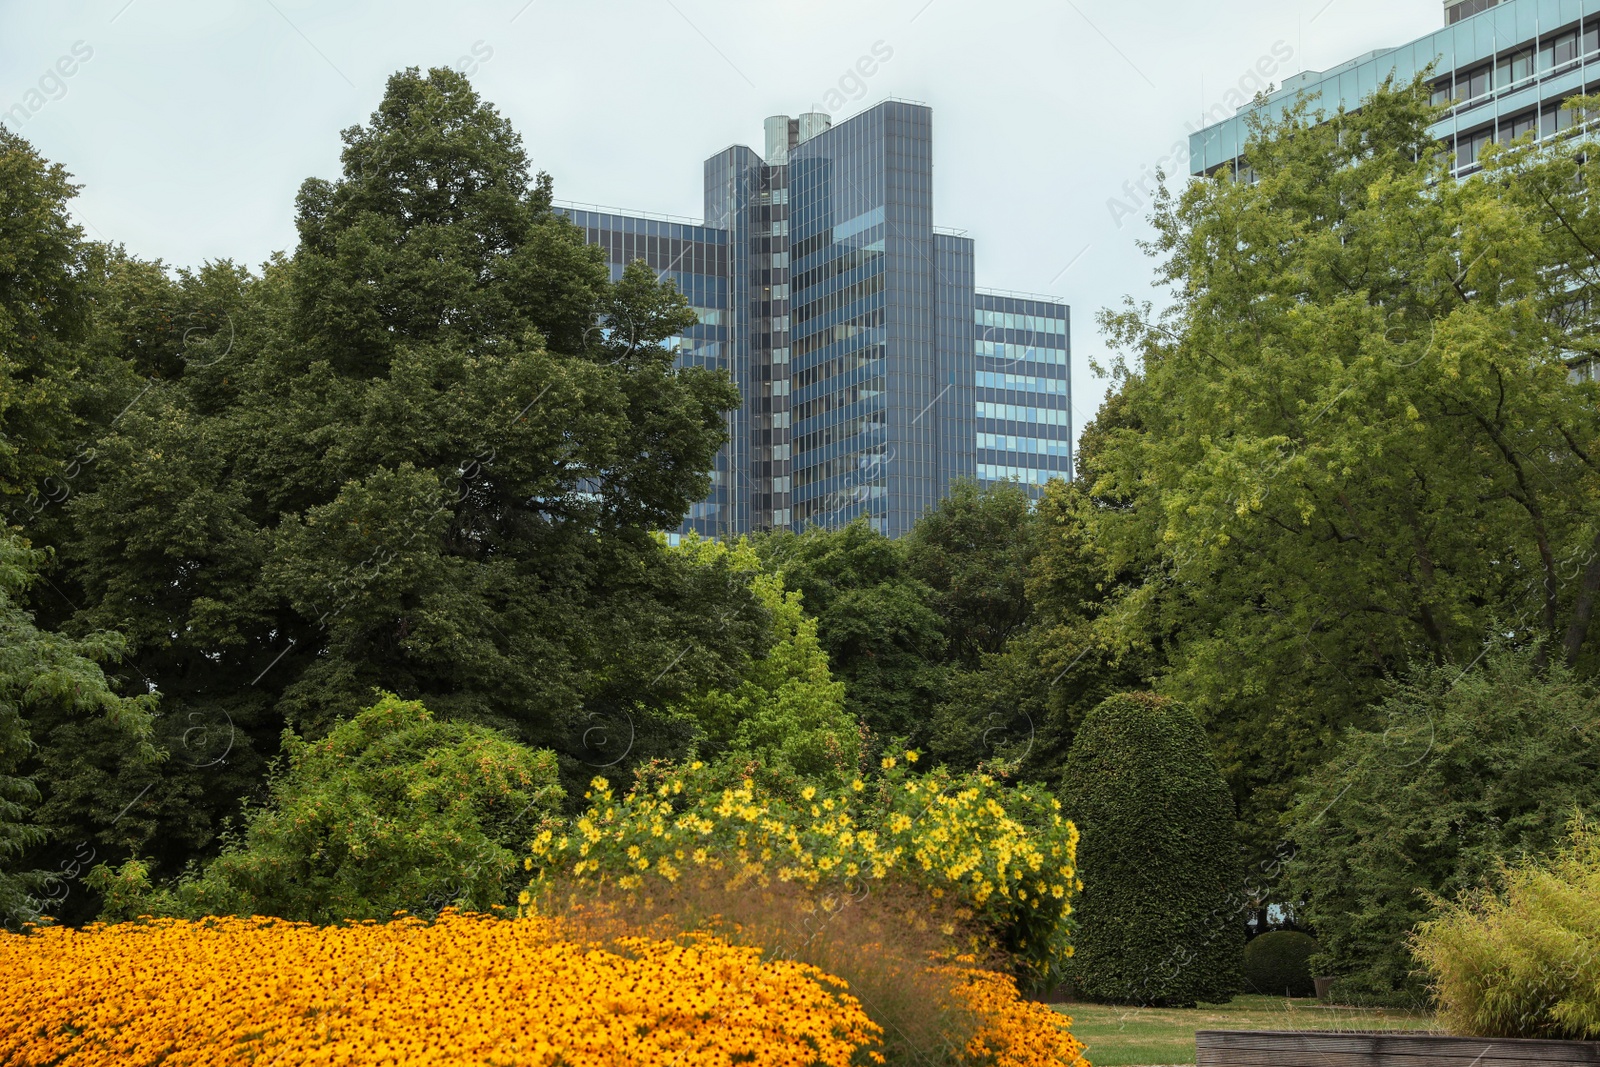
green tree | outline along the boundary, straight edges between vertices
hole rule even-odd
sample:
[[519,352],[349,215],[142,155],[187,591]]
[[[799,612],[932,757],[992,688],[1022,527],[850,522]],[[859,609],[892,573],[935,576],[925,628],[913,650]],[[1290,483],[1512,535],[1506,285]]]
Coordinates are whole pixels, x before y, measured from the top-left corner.
[[0,924],[10,927],[38,918],[44,902],[66,890],[60,871],[29,869],[23,859],[47,838],[47,828],[39,822],[34,809],[41,795],[32,776],[18,773],[30,763],[34,746],[29,719],[45,709],[87,720],[102,733],[112,733],[143,764],[156,760],[161,754],[150,744],[153,695],[127,697],[116,694],[100,665],[118,659],[126,644],[117,634],[97,633],[76,640],[38,629],[25,605],[25,594],[43,560],[43,553],[28,548],[17,535],[0,530]]
[[785,590],[781,575],[763,571],[756,550],[743,537],[733,545],[690,536],[676,550],[701,566],[726,560],[735,572],[746,576],[757,600],[767,611],[773,638],[764,655],[751,660],[745,677],[735,688],[709,690],[681,704],[679,710],[699,724],[712,748],[737,774],[751,773],[765,785],[794,793],[805,779],[839,785],[857,774],[862,757],[861,726],[845,707],[845,684],[834,680],[818,637],[818,621],[804,614],[800,592]]
[[1338,977],[1340,994],[1405,1002],[1425,1000],[1424,981],[1414,973],[1406,942],[1415,925],[1432,914],[1428,895],[1452,899],[1495,875],[1502,863],[1541,858],[1559,847],[1574,811],[1600,816],[1600,691],[1556,662],[1538,670],[1534,650],[1495,653],[1465,675],[1456,667],[1417,666],[1383,701],[1372,727],[1348,732],[1333,758],[1309,777],[1288,816],[1288,833],[1298,852],[1287,868],[1287,884],[1323,948],[1314,966]]
[[1226,1002],[1239,988],[1244,929],[1244,886],[1234,828],[1232,802],[1198,719],[1179,704],[1146,692],[1112,696],[1092,710],[1076,736],[1059,791],[1064,815],[1079,828],[1078,871],[1085,888],[1076,913],[1078,932],[1070,975],[1077,992],[1091,999],[1144,1005],[1193,1006],[1197,1001]]
[[448,905],[479,911],[507,903],[523,850],[537,825],[559,807],[563,796],[554,753],[529,750],[490,728],[435,720],[420,703],[383,694],[379,701],[313,743],[285,733],[281,770],[271,778],[269,800],[246,811],[243,831],[202,869],[160,889],[150,887],[148,864],[135,858],[118,870],[96,867],[92,883],[108,897],[108,919],[127,919],[143,913],[187,916],[260,914],[310,922],[389,918],[397,909],[429,915]]
[[[342,177],[305,183],[296,202],[300,247],[251,276],[224,263],[172,278],[149,266],[107,256],[96,345],[152,378],[145,393],[97,441],[93,479],[64,506],[73,526],[62,536],[63,587],[81,607],[70,625],[125,631],[175,730],[234,734],[241,761],[271,750],[285,724],[313,739],[361,706],[375,686],[424,701],[440,717],[481,723],[561,753],[570,779],[685,750],[693,737],[666,709],[687,695],[735,685],[768,639],[767,619],[750,590],[667,553],[651,533],[672,528],[703,494],[737,394],[724,374],[676,366],[666,341],[695,319],[684,298],[639,263],[613,284],[601,252],[552,205],[549,178],[533,177],[516,132],[453,71],[397,73],[368,124],[345,131]],[[225,775],[234,764],[161,777],[124,820],[127,847],[170,867],[215,845],[216,821],[241,791]],[[146,784],[114,751],[74,752],[66,817],[93,824],[112,799],[132,800]]]
[[943,619],[952,659],[969,668],[977,666],[983,654],[1000,652],[1007,640],[1027,623],[1031,609],[1025,592],[1029,565],[1037,549],[1031,500],[1022,486],[1007,482],[981,487],[971,480],[952,484],[949,494],[918,521],[907,538],[907,573],[934,589],[935,605]]
[[947,645],[941,616],[933,609],[933,590],[907,573],[904,541],[889,539],[862,520],[831,530],[813,526],[800,533],[784,532],[757,537],[753,542],[765,566],[779,574],[785,586],[802,594],[806,611],[817,619],[817,635],[834,676],[845,683],[845,709],[882,742],[898,737],[917,747],[931,740],[929,711],[940,699],[948,673],[945,663]]
[[1132,573],[1098,617],[1097,632],[1112,651],[1160,651],[1157,688],[1189,703],[1206,723],[1258,848],[1271,841],[1298,777],[1320,764],[1345,725],[1363,723],[1385,677],[1415,659],[1468,665],[1488,642],[1532,643],[1587,671],[1596,662],[1588,628],[1600,582],[1600,407],[1595,383],[1568,384],[1570,354],[1594,352],[1590,307],[1600,215],[1586,192],[1600,162],[1587,138],[1491,154],[1485,179],[1457,183],[1428,127],[1437,114],[1421,81],[1378,91],[1358,110],[1318,120],[1299,105],[1278,121],[1257,123],[1245,154],[1252,181],[1205,180],[1157,203],[1155,253],[1173,304],[1161,315],[1136,305],[1102,320],[1117,345],[1139,362],[1117,369],[1122,415],[1087,471],[1096,500],[1088,528],[1108,578]]

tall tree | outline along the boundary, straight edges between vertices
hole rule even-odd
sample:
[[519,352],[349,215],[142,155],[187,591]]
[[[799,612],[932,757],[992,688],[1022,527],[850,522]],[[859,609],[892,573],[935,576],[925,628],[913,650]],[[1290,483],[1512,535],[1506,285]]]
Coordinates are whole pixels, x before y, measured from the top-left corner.
[[1600,240],[1600,216],[1588,194],[1600,166],[1588,139],[1492,154],[1485,179],[1455,182],[1428,127],[1436,114],[1422,81],[1379,89],[1359,110],[1318,120],[1301,107],[1255,127],[1245,154],[1251,181],[1204,180],[1157,204],[1154,245],[1173,303],[1159,315],[1139,305],[1102,319],[1115,341],[1139,363],[1118,369],[1127,419],[1108,435],[1089,472],[1098,499],[1089,530],[1109,574],[1132,573],[1101,617],[1100,634],[1113,649],[1163,648],[1159,688],[1189,702],[1208,724],[1233,789],[1262,843],[1272,837],[1296,776],[1321,762],[1341,726],[1363,720],[1384,676],[1414,658],[1468,666],[1488,644],[1536,641],[1587,671],[1596,660],[1587,629],[1600,579],[1600,417],[1594,383],[1569,384],[1569,358],[1595,350],[1587,314]]
[[[80,607],[73,625],[122,628],[184,737],[230,739],[223,763],[208,749],[188,778],[169,775],[149,789],[112,752],[85,753],[74,780],[134,804],[122,824],[140,832],[124,844],[146,856],[162,841],[180,842],[158,860],[165,869],[214,839],[216,819],[241,793],[221,776],[254,750],[270,751],[283,725],[312,739],[368,703],[374,687],[423,701],[440,718],[472,720],[559,752],[571,780],[687,745],[661,711],[686,694],[736,684],[768,627],[747,586],[668,554],[651,533],[674,525],[703,494],[736,392],[723,374],[676,368],[665,342],[694,317],[683,298],[639,263],[613,283],[602,256],[552,204],[549,178],[532,176],[517,133],[458,73],[411,70],[396,74],[368,124],[345,131],[342,177],[305,182],[296,201],[300,248],[254,277],[217,264],[173,282],[188,339],[171,352],[171,330],[147,343],[148,299],[171,301],[160,280],[125,264],[110,272],[128,306],[106,317],[112,340],[154,378],[98,444],[95,484],[66,504],[74,527],[62,551]],[[94,823],[92,796],[84,793],[63,816]],[[194,787],[219,806],[195,817]]]

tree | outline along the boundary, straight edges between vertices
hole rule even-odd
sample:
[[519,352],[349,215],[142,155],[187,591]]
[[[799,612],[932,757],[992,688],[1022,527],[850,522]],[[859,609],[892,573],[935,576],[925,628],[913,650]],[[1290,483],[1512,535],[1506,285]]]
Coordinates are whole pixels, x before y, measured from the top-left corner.
[[150,743],[153,696],[123,697],[114,692],[99,664],[117,659],[126,646],[117,634],[101,633],[74,640],[36,628],[23,598],[44,556],[10,532],[0,531],[0,923],[9,928],[38,918],[45,901],[62,890],[60,872],[26,868],[22,860],[49,835],[32,810],[41,797],[33,777],[16,773],[27,764],[34,746],[28,718],[45,707],[91,721],[103,733],[111,733],[142,762],[149,763],[161,755]]
[[1030,609],[1026,594],[1027,569],[1036,549],[1031,502],[1025,490],[1013,483],[999,483],[983,488],[971,480],[952,484],[949,494],[919,520],[907,538],[907,572],[934,590],[936,607],[943,618],[952,659],[970,668],[977,666],[983,653],[999,653],[1008,638],[1026,624]]
[[818,621],[803,612],[801,593],[785,590],[782,576],[761,571],[759,556],[743,537],[733,545],[689,536],[676,551],[703,565],[726,560],[735,572],[744,575],[769,618],[773,637],[764,655],[752,659],[745,678],[734,688],[709,690],[683,703],[678,709],[698,723],[713,750],[731,769],[752,774],[769,787],[794,793],[805,780],[838,785],[854,777],[862,760],[861,725],[845,708],[845,685],[832,679],[827,656],[818,640]]
[[945,667],[947,644],[940,615],[933,609],[933,590],[907,573],[904,542],[889,539],[861,519],[834,530],[813,526],[798,534],[788,531],[760,536],[752,540],[765,566],[780,576],[784,586],[802,594],[806,611],[817,619],[817,636],[832,671],[845,685],[845,709],[883,743],[897,737],[916,747],[931,741],[929,709],[940,699],[948,672]]
[[1096,1000],[1162,1006],[1193,1006],[1197,1001],[1226,1002],[1239,989],[1245,903],[1231,799],[1198,720],[1180,704],[1146,692],[1111,696],[1092,710],[1076,736],[1059,791],[1064,815],[1079,828],[1078,871],[1085,888],[1077,910],[1078,932],[1070,978],[1079,994]]
[[1600,690],[1556,662],[1539,669],[1535,650],[1498,652],[1464,675],[1457,667],[1418,666],[1394,686],[1371,727],[1349,731],[1328,763],[1310,775],[1287,817],[1287,831],[1298,852],[1287,868],[1287,883],[1323,946],[1316,967],[1339,978],[1340,995],[1415,1003],[1425,999],[1424,985],[1413,969],[1406,942],[1414,926],[1432,913],[1428,897],[1453,898],[1495,875],[1501,864],[1536,859],[1558,848],[1573,812],[1600,813]]
[[1364,722],[1386,676],[1415,660],[1468,665],[1488,643],[1533,644],[1588,672],[1597,660],[1587,633],[1600,583],[1600,407],[1595,383],[1568,384],[1570,355],[1592,352],[1591,289],[1600,215],[1586,193],[1600,164],[1587,138],[1491,154],[1484,178],[1456,183],[1428,129],[1436,114],[1425,82],[1379,90],[1358,110],[1317,120],[1302,105],[1254,128],[1245,156],[1252,181],[1207,180],[1157,202],[1155,244],[1173,303],[1162,315],[1136,305],[1102,320],[1116,343],[1139,360],[1116,371],[1125,416],[1101,446],[1088,474],[1097,499],[1088,530],[1110,576],[1133,573],[1139,580],[1116,589],[1096,628],[1113,651],[1161,650],[1157,688],[1190,704],[1206,724],[1258,848],[1271,842],[1298,777],[1319,765],[1344,727]]
[[[251,276],[221,263],[169,283],[140,265],[108,262],[102,345],[152,377],[147,390],[96,443],[95,479],[65,505],[64,587],[81,607],[69,624],[123,630],[173,721],[236,734],[240,759],[271,748],[285,725],[314,740],[362,706],[375,686],[423,701],[439,717],[493,726],[524,742],[559,750],[569,780],[685,749],[691,739],[666,709],[689,694],[734,686],[767,638],[767,622],[747,586],[725,583],[665,551],[652,532],[672,528],[703,494],[737,394],[724,374],[677,367],[664,342],[694,318],[682,296],[638,263],[613,284],[602,255],[552,204],[549,178],[532,176],[517,134],[459,75],[443,69],[395,74],[369,123],[346,131],[341,178],[305,182],[295,205],[300,247]],[[142,830],[123,845],[147,857],[160,841],[181,841],[162,868],[215,846],[216,821],[240,791],[212,772],[197,786],[219,804],[182,825],[193,780],[164,775],[123,821]],[[79,820],[144,787],[112,752],[90,752],[75,779],[96,789],[71,801]],[[186,317],[181,346],[150,311],[153,300]]]
[[133,859],[116,872],[102,866],[93,873],[96,887],[107,892],[112,920],[146,913],[198,918],[207,915],[265,915],[321,923],[352,919],[388,920],[397,909],[428,915],[450,905],[481,911],[507,903],[521,854],[541,820],[559,808],[563,797],[554,753],[527,749],[496,731],[473,725],[436,721],[421,704],[382,694],[378,702],[313,743],[285,733],[280,771],[272,777],[268,802],[246,810],[243,832],[201,870],[157,891],[149,887],[148,864]]

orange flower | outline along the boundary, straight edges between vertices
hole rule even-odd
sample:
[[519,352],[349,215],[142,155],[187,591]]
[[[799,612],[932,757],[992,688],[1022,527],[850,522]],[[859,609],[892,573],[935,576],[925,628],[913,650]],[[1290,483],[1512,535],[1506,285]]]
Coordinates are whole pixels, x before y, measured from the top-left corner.
[[876,1050],[879,1031],[839,981],[810,966],[786,960],[761,961],[761,952],[702,935],[676,940],[621,938],[610,948],[564,940],[554,922],[536,917],[512,921],[447,912],[431,924],[412,918],[327,928],[270,919],[159,920],[74,930],[58,927],[0,936],[0,1063],[70,1067],[162,1065],[437,1065],[470,1063],[600,1065],[657,1063],[696,1064],[848,1065]]

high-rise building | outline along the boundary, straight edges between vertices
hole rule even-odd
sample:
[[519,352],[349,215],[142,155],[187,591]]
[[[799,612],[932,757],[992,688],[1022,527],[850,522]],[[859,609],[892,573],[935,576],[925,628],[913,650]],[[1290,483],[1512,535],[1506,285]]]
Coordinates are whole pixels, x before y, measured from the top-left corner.
[[1036,494],[1049,477],[1071,477],[1069,308],[1054,298],[977,291],[972,239],[932,225],[932,112],[924,105],[890,99],[836,127],[820,112],[766,119],[764,155],[744,146],[731,146],[705,160],[704,222],[563,206],[592,243],[604,246],[614,276],[640,258],[685,293],[702,320],[681,338],[680,363],[728,370],[744,399],[729,421],[730,442],[718,458],[711,495],[691,511],[682,528],[716,536],[813,524],[836,526],[862,516],[891,537],[903,533],[960,478],[1020,481]]
[[[1459,177],[1475,172],[1482,149],[1489,142],[1507,142],[1530,132],[1541,139],[1572,126],[1572,115],[1560,107],[1571,96],[1600,91],[1600,0],[1444,0],[1445,28],[1399,47],[1374,51],[1321,72],[1306,71],[1288,78],[1264,103],[1269,113],[1275,113],[1304,93],[1313,108],[1332,113],[1341,107],[1353,111],[1390,75],[1403,84],[1431,65],[1434,103],[1450,105],[1431,131],[1454,151],[1454,170]],[[1238,168],[1248,135],[1248,116],[1262,108],[1251,102],[1230,116],[1207,114],[1207,124],[1190,135],[1190,165],[1193,175],[1211,174],[1222,168]]]

